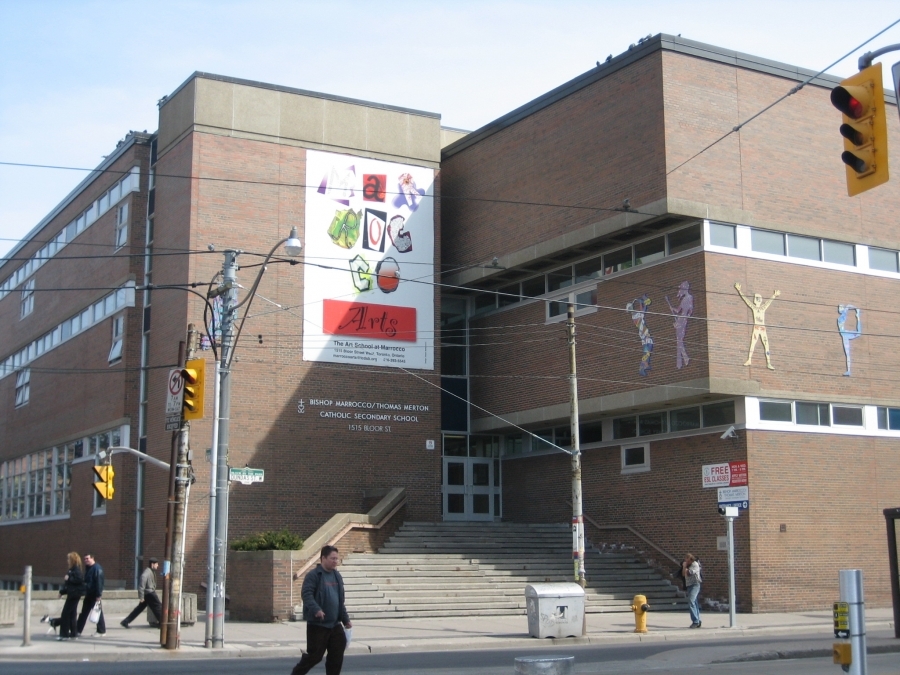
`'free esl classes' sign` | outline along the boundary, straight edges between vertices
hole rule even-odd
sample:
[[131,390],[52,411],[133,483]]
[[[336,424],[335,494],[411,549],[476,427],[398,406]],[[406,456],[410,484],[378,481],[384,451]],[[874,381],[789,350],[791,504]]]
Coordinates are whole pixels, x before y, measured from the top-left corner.
[[703,465],[702,470],[702,488],[715,488],[744,486],[748,485],[748,469],[746,461],[734,461],[724,463],[708,465]]

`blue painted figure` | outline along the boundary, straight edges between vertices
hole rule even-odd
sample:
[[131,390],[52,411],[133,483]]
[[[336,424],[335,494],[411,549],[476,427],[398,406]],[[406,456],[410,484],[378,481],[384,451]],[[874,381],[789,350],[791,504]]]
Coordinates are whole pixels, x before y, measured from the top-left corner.
[[[852,305],[838,305],[839,316],[837,322],[838,327],[841,337],[846,360],[846,372],[842,375],[847,376],[851,376],[851,356],[850,341],[860,337],[862,333],[861,318],[860,309]],[[856,318],[856,330],[847,329],[846,323],[850,310],[855,310]]]

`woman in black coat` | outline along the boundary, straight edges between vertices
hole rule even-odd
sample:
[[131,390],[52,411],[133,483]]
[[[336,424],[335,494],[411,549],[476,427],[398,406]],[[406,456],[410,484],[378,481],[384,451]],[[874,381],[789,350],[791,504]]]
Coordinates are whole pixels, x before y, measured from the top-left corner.
[[77,610],[80,599],[85,595],[84,569],[81,558],[77,552],[70,552],[67,557],[69,568],[64,578],[64,584],[60,591],[61,596],[66,595],[66,600],[62,611],[60,627],[60,635],[57,640],[77,639]]

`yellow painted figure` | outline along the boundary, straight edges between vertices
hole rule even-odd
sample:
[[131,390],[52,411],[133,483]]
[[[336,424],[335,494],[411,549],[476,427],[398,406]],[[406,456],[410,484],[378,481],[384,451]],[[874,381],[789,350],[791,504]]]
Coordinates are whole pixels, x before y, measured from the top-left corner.
[[737,282],[734,285],[741,298],[752,312],[754,320],[754,324],[748,356],[744,366],[750,366],[753,353],[758,341],[761,340],[764,347],[767,364],[767,369],[774,370],[770,357],[770,348],[766,332],[765,319],[765,311],[776,298],[780,296],[780,290],[775,290],[773,296],[764,303],[761,294],[755,294],[752,302],[741,292],[741,283]]

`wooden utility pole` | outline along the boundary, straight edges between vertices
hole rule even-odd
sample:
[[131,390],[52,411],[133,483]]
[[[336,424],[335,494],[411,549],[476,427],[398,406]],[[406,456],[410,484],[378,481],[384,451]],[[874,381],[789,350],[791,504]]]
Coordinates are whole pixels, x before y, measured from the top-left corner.
[[[579,418],[576,361],[574,310],[574,304],[569,303],[567,309],[567,326],[570,372],[569,376],[570,386],[570,416],[572,451],[571,455],[572,469],[572,498],[573,514],[572,519],[574,575],[576,580],[583,589],[586,585],[585,562],[585,543],[583,513],[580,440],[579,435]],[[586,615],[583,621],[583,635],[586,634]]]

